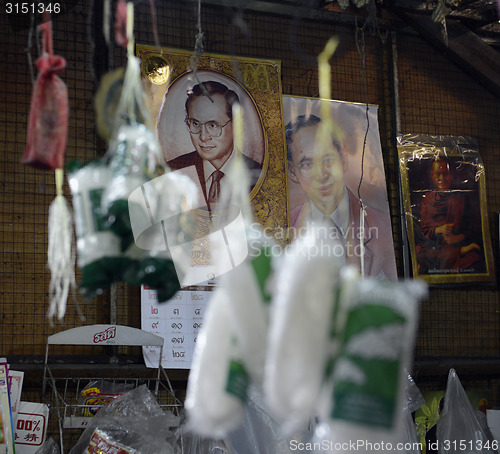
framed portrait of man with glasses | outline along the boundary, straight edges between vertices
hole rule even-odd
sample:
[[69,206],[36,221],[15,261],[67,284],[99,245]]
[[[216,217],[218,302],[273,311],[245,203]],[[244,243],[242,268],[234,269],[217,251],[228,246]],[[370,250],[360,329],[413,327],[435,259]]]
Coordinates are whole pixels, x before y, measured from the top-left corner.
[[[189,176],[199,187],[199,206],[205,206],[210,213],[222,193],[228,189],[228,175],[236,158],[236,154],[240,153],[248,171],[250,180],[249,195],[256,219],[270,230],[286,228],[288,221],[286,163],[283,140],[283,122],[280,61],[245,58],[212,54],[204,54],[198,58],[196,72],[191,69],[192,52],[174,49],[162,49],[162,55],[154,46],[136,45],[136,54],[142,61],[144,87],[148,98],[148,105],[156,127],[156,132],[166,163],[171,170],[178,170]],[[235,132],[232,110],[236,103],[241,106],[243,115],[243,150],[235,150]],[[163,61],[163,73],[168,72],[168,77],[155,77],[160,71],[157,66],[148,72],[147,61]]]
[[[191,78],[187,76],[173,84],[160,109],[158,120],[158,135],[168,166],[174,171],[194,166],[207,207],[211,210],[217,201],[221,191],[227,190],[224,177],[230,172],[236,153],[240,153],[250,175],[251,191],[257,184],[262,172],[264,153],[264,140],[263,129],[254,106],[250,102],[243,90],[238,90],[235,83],[221,75],[204,70],[199,74],[195,84],[184,92],[186,99],[184,104],[185,116],[184,120],[193,150],[176,156],[179,152],[178,145],[172,143],[170,134],[165,133],[169,128],[171,115],[168,105],[168,97],[177,89],[176,84],[191,85]],[[245,111],[245,128],[252,132],[248,137],[243,150],[236,150],[233,123],[233,106],[237,103],[242,105]]]

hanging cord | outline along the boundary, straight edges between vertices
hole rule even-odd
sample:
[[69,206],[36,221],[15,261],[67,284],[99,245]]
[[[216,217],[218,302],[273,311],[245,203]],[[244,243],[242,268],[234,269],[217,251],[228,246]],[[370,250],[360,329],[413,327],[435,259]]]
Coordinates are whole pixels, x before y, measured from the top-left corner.
[[236,80],[243,86],[245,86],[245,81],[238,60],[234,57],[237,55],[236,44],[238,42],[238,38],[235,31],[239,31],[247,41],[250,41],[251,34],[248,25],[245,21],[243,17],[243,7],[239,7],[232,15],[232,19],[230,25],[230,41],[229,39],[230,46],[231,64]]
[[113,22],[113,15],[111,5],[111,0],[104,0],[103,5],[103,20],[102,24],[103,30],[102,30],[105,41],[108,48],[108,69],[114,69],[114,54],[113,49],[114,41],[112,41],[111,32],[111,25]]
[[128,2],[126,5],[126,26],[127,48],[127,53],[128,58],[134,57],[135,44],[134,39],[134,6],[133,2]]
[[50,19],[48,15],[44,15],[44,22],[38,27],[42,32],[42,54],[46,54],[53,55],[52,27]]
[[154,40],[157,51],[160,55],[162,55],[162,51],[159,40],[157,23],[156,10],[155,4],[154,0],[149,0],[149,3],[152,21],[153,33]]
[[360,57],[360,71],[365,97],[366,108],[365,112],[366,116],[366,128],[363,143],[361,161],[361,171],[357,191],[358,198],[360,205],[360,225],[359,230],[360,246],[361,276],[364,277],[364,248],[365,226],[366,207],[361,196],[361,188],[364,176],[364,166],[366,146],[367,138],[370,126],[369,115],[369,103],[365,75],[364,73],[366,61],[364,26],[360,29],[357,25],[357,15],[355,18],[355,25],[356,29],[355,34],[355,40],[358,53]]
[[195,43],[194,53],[190,58],[190,66],[193,71],[193,74],[197,82],[201,88],[204,95],[210,99],[213,103],[213,100],[208,93],[204,86],[200,81],[198,77],[197,72],[199,60],[204,51],[203,42],[204,35],[202,31],[201,20],[201,0],[198,0],[197,21],[197,26],[198,32],[196,36]]
[[112,0],[104,0],[103,5],[103,20],[102,24],[103,28],[102,30],[105,41],[108,48],[111,46],[111,37],[109,24],[111,23],[111,6],[110,1]]
[[364,71],[366,62],[364,29],[357,27],[357,17],[356,19],[356,27],[355,38],[356,46],[360,59],[360,75],[362,80],[365,97],[365,106],[366,126],[367,124],[364,136],[361,160],[361,172],[357,190],[357,194],[361,204],[362,204],[361,191],[361,187],[364,175],[364,162],[366,147],[367,138],[370,126],[369,117],[369,102],[366,81]]
[[35,78],[33,66],[33,62],[31,54],[32,44],[33,32],[35,25],[35,15],[32,13],[30,16],[30,25],[28,30],[27,47],[26,46],[25,51],[27,54],[28,64],[30,71],[31,78],[32,84],[33,86],[35,83]]
[[204,50],[203,45],[203,39],[204,35],[202,31],[201,22],[201,0],[198,0],[197,19],[197,28],[198,32],[196,36],[194,52],[190,59],[190,64],[196,76],[196,74],[199,62],[199,58],[203,53]]
[[88,10],[86,27],[90,50],[89,55],[89,69],[90,75],[93,81],[97,80],[96,70],[94,62],[95,58],[95,41],[93,37],[94,17],[93,13],[94,11],[94,0],[90,0],[89,3]]
[[363,205],[360,191],[364,175],[364,162],[367,138],[370,126],[369,115],[369,100],[365,74],[366,59],[365,44],[365,36],[364,29],[369,28],[371,32],[372,36],[378,35],[381,40],[386,39],[387,35],[384,38],[380,32],[376,15],[376,8],[375,1],[373,0],[367,4],[368,16],[362,27],[358,27],[357,16],[355,16],[355,41],[357,50],[360,57],[360,75],[362,80],[365,97],[366,112],[366,118],[367,124],[364,137],[361,164],[361,173],[357,191],[358,197],[363,208]]
[[365,226],[366,206],[363,201],[361,195],[361,188],[364,176],[364,164],[367,138],[370,126],[369,115],[369,102],[365,74],[364,75],[366,61],[365,44],[365,36],[364,32],[365,28],[370,29],[372,36],[378,35],[383,42],[387,37],[387,32],[384,37],[380,31],[376,14],[376,7],[375,0],[370,0],[367,5],[368,15],[362,27],[358,27],[357,16],[355,16],[355,40],[358,53],[360,57],[360,72],[365,96],[366,110],[366,127],[363,144],[361,160],[361,172],[357,190],[358,199],[360,204],[360,231],[359,229],[360,244],[361,276],[364,277],[364,246]]

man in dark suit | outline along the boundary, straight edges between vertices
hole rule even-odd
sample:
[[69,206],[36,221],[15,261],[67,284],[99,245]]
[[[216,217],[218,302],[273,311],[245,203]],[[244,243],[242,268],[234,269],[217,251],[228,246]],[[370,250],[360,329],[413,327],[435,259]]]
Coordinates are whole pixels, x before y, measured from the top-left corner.
[[[365,276],[393,279],[397,279],[389,213],[380,212],[370,207],[366,207],[364,235],[360,229],[360,203],[357,197],[345,186],[344,175],[347,169],[347,163],[340,143],[334,141],[326,147],[317,146],[316,138],[321,119],[314,115],[301,115],[285,127],[290,180],[301,186],[307,196],[307,201],[293,209],[290,214],[291,233],[299,235],[310,223],[322,223],[330,227],[329,236],[340,240],[344,244],[343,257],[347,263],[355,265],[360,269],[363,262]],[[360,244],[361,238],[364,246],[363,261],[362,263]]]
[[[238,95],[223,84],[215,81],[206,81],[193,87],[189,93],[185,104],[186,116],[185,120],[195,151],[177,157],[167,163],[171,170],[184,169],[191,166],[195,167],[207,205],[212,210],[221,192],[225,190],[224,176],[229,172],[235,157],[232,116],[232,108],[234,103],[239,103]],[[261,164],[242,154],[243,159],[250,173],[251,187],[255,186],[262,168]]]

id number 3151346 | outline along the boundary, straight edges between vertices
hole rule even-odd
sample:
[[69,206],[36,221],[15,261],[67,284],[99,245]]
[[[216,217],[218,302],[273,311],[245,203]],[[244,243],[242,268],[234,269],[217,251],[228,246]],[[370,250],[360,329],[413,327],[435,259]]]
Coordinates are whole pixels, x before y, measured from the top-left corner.
[[57,14],[61,12],[61,3],[43,2],[39,1],[37,2],[9,2],[5,3],[5,14],[14,14],[18,15],[23,14],[35,14],[52,13]]

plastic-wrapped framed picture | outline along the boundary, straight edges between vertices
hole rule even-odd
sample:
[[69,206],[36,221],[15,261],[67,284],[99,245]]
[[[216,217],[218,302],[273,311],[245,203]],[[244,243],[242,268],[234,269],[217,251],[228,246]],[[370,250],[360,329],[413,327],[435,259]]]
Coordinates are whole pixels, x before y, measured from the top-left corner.
[[422,278],[430,284],[459,284],[479,282],[487,283],[495,281],[495,275],[488,218],[485,181],[485,169],[478,148],[477,142],[471,137],[457,136],[437,136],[421,134],[400,134],[397,139],[401,181],[413,274],[414,278]]

